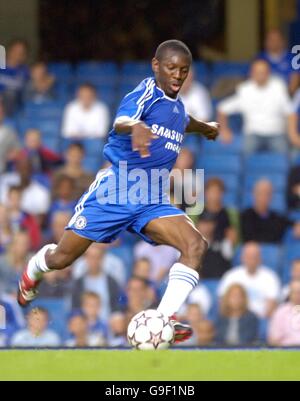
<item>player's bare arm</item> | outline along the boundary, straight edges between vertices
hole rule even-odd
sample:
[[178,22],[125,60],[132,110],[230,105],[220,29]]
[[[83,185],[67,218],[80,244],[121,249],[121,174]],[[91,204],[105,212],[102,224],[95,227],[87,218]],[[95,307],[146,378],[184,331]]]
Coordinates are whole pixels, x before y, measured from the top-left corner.
[[191,116],[189,116],[190,120],[189,124],[187,125],[186,132],[189,133],[199,133],[201,134],[209,140],[215,140],[219,135],[219,124],[215,122],[211,122],[207,123],[196,119]]

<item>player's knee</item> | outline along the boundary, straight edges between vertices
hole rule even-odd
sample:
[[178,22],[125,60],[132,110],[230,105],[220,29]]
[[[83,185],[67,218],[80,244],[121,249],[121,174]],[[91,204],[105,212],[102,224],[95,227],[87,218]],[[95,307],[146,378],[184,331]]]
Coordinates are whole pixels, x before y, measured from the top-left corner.
[[199,233],[200,234],[197,234],[191,238],[189,240],[186,247],[186,254],[190,259],[197,260],[202,260],[202,259],[208,248],[208,243],[206,239]]
[[55,251],[47,255],[46,260],[47,265],[50,269],[57,270],[61,270],[66,268],[72,264],[73,263],[73,259],[71,255],[57,251]]

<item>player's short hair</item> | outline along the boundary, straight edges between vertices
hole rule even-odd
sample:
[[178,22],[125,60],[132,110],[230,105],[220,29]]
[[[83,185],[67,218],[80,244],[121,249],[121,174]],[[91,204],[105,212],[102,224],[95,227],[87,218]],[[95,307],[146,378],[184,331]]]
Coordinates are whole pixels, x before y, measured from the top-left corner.
[[160,61],[165,57],[166,53],[166,52],[170,50],[175,52],[179,52],[183,54],[187,57],[189,58],[190,62],[192,62],[192,56],[191,52],[186,44],[181,41],[173,39],[161,43],[156,50],[155,54],[155,58]]

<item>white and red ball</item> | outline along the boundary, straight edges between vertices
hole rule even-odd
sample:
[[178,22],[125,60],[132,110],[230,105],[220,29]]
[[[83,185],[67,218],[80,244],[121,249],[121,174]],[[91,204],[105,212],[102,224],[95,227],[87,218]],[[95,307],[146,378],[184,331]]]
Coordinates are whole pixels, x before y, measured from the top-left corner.
[[147,310],[139,313],[133,317],[128,327],[127,335],[129,344],[134,348],[141,350],[160,350],[169,348],[174,341],[174,328],[168,317],[165,316],[156,310]]

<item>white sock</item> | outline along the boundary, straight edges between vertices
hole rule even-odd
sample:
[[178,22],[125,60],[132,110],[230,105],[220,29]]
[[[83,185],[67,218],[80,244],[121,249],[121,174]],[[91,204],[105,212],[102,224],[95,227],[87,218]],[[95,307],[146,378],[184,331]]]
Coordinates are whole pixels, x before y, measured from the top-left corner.
[[169,280],[167,288],[159,306],[158,307],[158,311],[169,317],[177,313],[186,300],[191,291],[197,286],[199,279],[199,274],[195,270],[188,267],[180,263],[175,263],[171,269],[169,275]]
[[38,253],[31,258],[28,264],[27,269],[27,274],[29,278],[30,279],[34,281],[38,281],[42,279],[43,274],[50,272],[51,270],[47,267],[45,259],[45,255],[48,250],[53,250],[58,246],[54,244],[50,244],[45,246],[38,252]]

